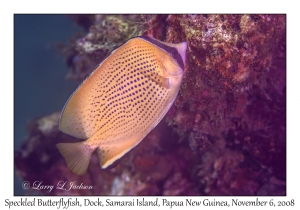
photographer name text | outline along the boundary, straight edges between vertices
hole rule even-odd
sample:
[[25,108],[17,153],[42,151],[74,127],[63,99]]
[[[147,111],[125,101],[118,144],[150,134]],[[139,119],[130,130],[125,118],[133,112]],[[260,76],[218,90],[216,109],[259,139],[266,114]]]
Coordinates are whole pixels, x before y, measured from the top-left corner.
[[22,188],[26,190],[28,189],[39,190],[44,190],[48,192],[50,192],[54,189],[66,191],[75,190],[80,190],[93,189],[93,186],[89,185],[86,185],[82,183],[78,183],[75,181],[70,182],[64,181],[59,181],[56,186],[54,185],[48,185],[43,183],[43,181],[34,181],[33,183],[27,182],[29,181],[24,181],[22,184]]

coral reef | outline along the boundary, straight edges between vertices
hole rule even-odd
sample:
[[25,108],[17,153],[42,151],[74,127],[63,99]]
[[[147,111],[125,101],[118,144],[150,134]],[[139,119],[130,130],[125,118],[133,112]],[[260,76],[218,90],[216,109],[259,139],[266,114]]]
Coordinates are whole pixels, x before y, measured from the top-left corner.
[[[59,153],[55,145],[60,142],[74,142],[79,141],[74,138],[59,131],[58,124],[60,114],[58,112],[51,115],[35,119],[28,123],[27,127],[29,135],[25,140],[21,149],[15,153],[15,160],[18,176],[32,184],[38,180],[43,180],[43,185],[47,185],[58,186],[58,183],[67,182],[65,185],[66,190],[54,189],[49,192],[48,189],[43,189],[37,192],[48,195],[162,195],[196,195],[198,194],[193,184],[191,175],[187,172],[192,167],[193,157],[189,155],[190,148],[187,144],[176,142],[178,138],[167,125],[166,123],[162,123],[147,136],[144,141],[133,150],[113,168],[104,170],[100,170],[100,165],[96,153],[93,154],[87,173],[81,177],[74,174],[67,168],[64,160]],[[70,189],[72,183],[76,183],[76,185],[92,186],[92,189]],[[36,193],[36,189],[31,189],[27,194]],[[174,147],[170,148],[167,143],[172,143]]]
[[[110,51],[131,37],[143,34],[165,41],[175,43],[186,41],[188,45],[184,79],[177,99],[165,118],[145,139],[113,168],[105,170],[100,169],[96,154],[92,158],[87,175],[77,176],[67,169],[64,161],[55,146],[59,142],[74,142],[79,140],[58,131],[59,113],[33,120],[28,125],[28,135],[21,149],[15,152],[15,162],[18,173],[23,179],[31,182],[35,180],[44,180],[45,184],[55,184],[60,180],[92,185],[93,189],[62,191],[57,189],[49,193],[53,195],[259,195],[286,195],[286,38],[286,15],[124,15],[120,16],[110,15],[79,16],[71,16],[71,18],[86,29],[87,33],[84,37],[75,40],[63,48],[70,71],[67,78],[82,81]],[[50,194],[44,190],[42,194]]]
[[67,79],[71,79],[81,81],[87,77],[94,69],[107,55],[111,51],[123,43],[130,38],[141,34],[142,25],[141,24],[141,17],[137,15],[96,15],[92,16],[88,15],[71,15],[70,18],[87,30],[87,34],[79,39],[71,41],[70,45],[61,45],[61,50],[67,54],[66,59],[67,64],[70,68],[70,71],[67,76]]

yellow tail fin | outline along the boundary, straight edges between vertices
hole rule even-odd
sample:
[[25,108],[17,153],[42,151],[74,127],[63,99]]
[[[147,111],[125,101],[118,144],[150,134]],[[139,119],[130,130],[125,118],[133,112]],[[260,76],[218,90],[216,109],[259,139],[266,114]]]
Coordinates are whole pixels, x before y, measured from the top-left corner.
[[91,155],[94,150],[94,149],[90,147],[84,142],[80,142],[78,143],[60,143],[56,145],[60,152],[63,156],[69,169],[74,173],[78,175],[83,175],[86,171],[88,167],[90,161]]

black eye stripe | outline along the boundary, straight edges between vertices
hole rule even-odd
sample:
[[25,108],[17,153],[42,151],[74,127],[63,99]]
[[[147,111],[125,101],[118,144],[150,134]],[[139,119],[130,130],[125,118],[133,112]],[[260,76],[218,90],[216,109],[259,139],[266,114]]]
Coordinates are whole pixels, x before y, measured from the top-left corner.
[[152,38],[147,36],[138,36],[138,38],[141,38],[159,47],[169,53],[177,62],[182,69],[184,69],[184,64],[182,58],[178,52],[176,48],[172,47],[171,47],[160,42],[155,39]]
[[178,52],[174,47],[169,53],[170,53],[173,58],[176,58],[179,53]]

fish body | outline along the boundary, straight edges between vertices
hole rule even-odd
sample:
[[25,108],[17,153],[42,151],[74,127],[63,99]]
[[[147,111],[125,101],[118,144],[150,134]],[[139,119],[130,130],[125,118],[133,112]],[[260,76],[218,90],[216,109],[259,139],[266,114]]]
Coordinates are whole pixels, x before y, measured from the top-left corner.
[[162,42],[146,36],[131,39],[115,50],[99,65],[71,96],[67,102],[62,112],[60,122],[59,129],[63,132],[72,136],[86,140],[78,143],[61,143],[57,144],[59,151],[63,155],[68,166],[74,173],[80,175],[86,172],[92,152],[97,150],[101,168],[106,168],[116,161],[141,142],[146,135],[156,126],[165,115],[174,102],[179,91],[182,79],[185,60],[186,43],[173,44]]

